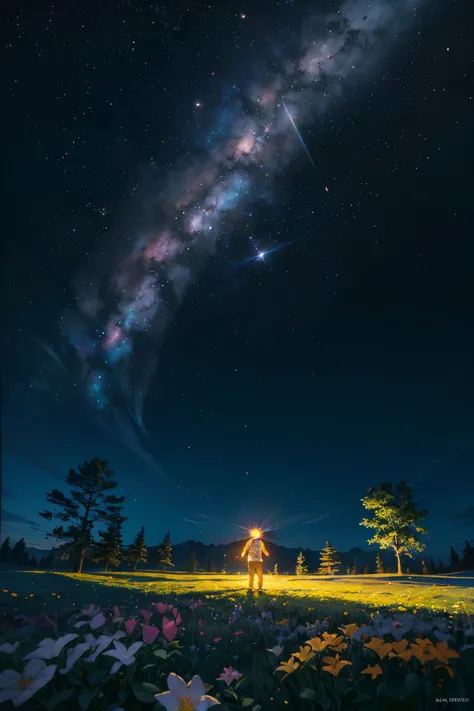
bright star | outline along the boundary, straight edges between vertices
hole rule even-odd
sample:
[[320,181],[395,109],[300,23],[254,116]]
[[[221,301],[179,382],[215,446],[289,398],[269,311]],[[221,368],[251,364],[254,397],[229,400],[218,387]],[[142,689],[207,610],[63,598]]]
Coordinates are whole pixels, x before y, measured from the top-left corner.
[[266,253],[265,252],[261,252],[258,254],[258,258],[262,260],[264,259]]

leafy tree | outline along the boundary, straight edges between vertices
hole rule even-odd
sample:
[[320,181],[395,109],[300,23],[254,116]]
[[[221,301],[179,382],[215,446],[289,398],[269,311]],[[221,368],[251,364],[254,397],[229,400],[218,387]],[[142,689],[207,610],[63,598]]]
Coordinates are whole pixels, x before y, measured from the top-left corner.
[[275,575],[279,575],[278,564],[279,563],[275,563],[274,565],[273,574]]
[[331,545],[330,541],[326,541],[326,546],[320,551],[320,565],[318,573],[322,575],[332,575],[338,572],[341,563],[338,557],[338,551]]
[[[95,524],[107,523],[114,512],[118,504],[122,504],[125,498],[106,493],[117,487],[117,482],[111,478],[115,475],[109,469],[107,462],[96,457],[90,461],[86,461],[75,470],[71,468],[66,477],[65,484],[71,488],[71,495],[67,496],[56,488],[47,494],[47,501],[62,510],[52,512],[47,510],[39,514],[44,518],[50,521],[54,518],[58,518],[62,523],[46,536],[66,541],[62,546],[64,556],[73,560],[73,571],[81,574],[86,553],[94,544],[93,531]],[[68,525],[64,528],[63,523]]]
[[145,540],[145,533],[143,525],[134,540],[132,544],[130,544],[127,554],[128,559],[133,563],[133,570],[136,570],[138,562],[147,563],[147,550]]
[[295,570],[296,575],[304,575],[308,573],[308,567],[306,563],[306,560],[304,556],[302,550],[298,555]]
[[188,564],[189,571],[194,573],[197,571],[198,565],[198,561],[196,556],[196,552],[194,549],[193,551],[190,558],[189,565]]
[[385,572],[383,563],[380,552],[378,552],[376,558],[376,573],[383,573]]
[[95,544],[93,553],[91,559],[95,562],[104,562],[104,571],[107,572],[110,567],[119,567],[122,557],[122,548],[123,544],[122,537],[122,525],[128,518],[121,516],[119,509],[110,520],[105,531],[99,531],[99,536],[101,540]]
[[424,575],[428,575],[428,569],[426,565],[424,560],[422,560],[422,574]]
[[412,559],[414,552],[421,552],[426,546],[417,538],[418,534],[426,534],[426,530],[420,526],[419,522],[427,516],[427,510],[418,510],[413,501],[413,494],[411,489],[404,481],[397,485],[394,492],[390,483],[384,482],[378,486],[369,488],[367,495],[361,500],[365,509],[373,512],[373,519],[364,518],[360,525],[376,530],[375,534],[367,543],[376,544],[382,549],[393,548],[397,561],[397,573],[402,576],[401,556],[406,555]]
[[463,566],[466,570],[470,570],[474,569],[474,547],[470,546],[473,541],[469,541],[465,540],[465,547],[463,550]]
[[460,563],[460,559],[458,554],[452,546],[450,548],[450,569],[453,573],[459,570],[461,566]]
[[3,541],[0,547],[0,562],[9,562],[11,558],[11,546],[10,542],[11,540],[9,536]]
[[165,572],[166,565],[173,566],[172,559],[171,560],[172,552],[172,548],[170,531],[168,531],[165,536],[162,543],[158,546],[156,551],[158,562],[159,564],[163,564],[163,569]]
[[18,541],[16,542],[11,552],[10,561],[15,564],[20,565],[25,565],[25,554],[27,555],[26,548],[26,544],[23,537]]
[[436,574],[436,567],[433,558],[431,558],[430,561],[430,570],[431,574]]

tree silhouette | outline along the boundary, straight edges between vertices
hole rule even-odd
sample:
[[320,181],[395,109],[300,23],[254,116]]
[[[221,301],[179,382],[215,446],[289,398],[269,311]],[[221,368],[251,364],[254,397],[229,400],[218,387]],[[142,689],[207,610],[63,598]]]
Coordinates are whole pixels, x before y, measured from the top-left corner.
[[465,547],[463,550],[463,567],[468,570],[474,569],[474,549],[471,545],[474,541],[469,541],[465,540]]
[[156,552],[157,559],[158,563],[163,565],[163,569],[165,572],[166,565],[173,566],[171,558],[172,552],[171,538],[170,531],[168,531],[165,536],[162,543],[157,547]]
[[143,525],[135,538],[132,544],[131,543],[127,552],[127,557],[133,564],[133,570],[136,570],[138,562],[147,563],[147,550],[145,540],[145,533]]
[[73,572],[82,573],[86,552],[94,546],[93,530],[95,525],[101,523],[107,523],[114,512],[118,504],[122,504],[125,498],[106,493],[117,487],[117,482],[111,478],[115,475],[109,470],[107,462],[96,457],[90,461],[86,461],[75,470],[70,468],[64,483],[72,489],[69,497],[55,488],[47,496],[47,501],[61,510],[52,512],[47,510],[39,514],[45,519],[51,521],[53,517],[68,525],[66,530],[62,524],[54,528],[47,536],[66,541],[61,547],[63,558],[73,559]]
[[273,574],[275,575],[279,575],[278,565],[276,562],[274,565]]
[[14,546],[11,552],[10,561],[15,564],[22,566],[25,564],[25,555],[28,556],[26,549],[26,544],[23,536]]
[[367,496],[362,499],[362,503],[365,509],[373,512],[373,518],[364,518],[359,525],[376,530],[375,534],[367,543],[376,544],[382,549],[393,548],[397,561],[397,573],[402,576],[401,556],[405,555],[412,558],[414,553],[423,551],[425,546],[418,538],[419,534],[427,534],[426,530],[419,525],[419,521],[423,520],[427,515],[427,510],[418,510],[413,502],[413,494],[411,489],[404,481],[397,485],[394,492],[390,483],[384,482],[378,486],[369,488]]
[[431,557],[430,562],[430,570],[431,574],[436,574],[436,568],[433,557],[432,559]]
[[449,566],[451,571],[454,572],[458,571],[461,567],[459,555],[458,554],[452,546],[450,548],[450,562]]
[[338,572],[341,562],[338,558],[338,551],[331,545],[330,541],[326,541],[326,546],[320,551],[320,565],[318,573],[322,575],[332,575]]
[[0,547],[0,562],[10,562],[11,558],[11,545],[10,541],[11,541],[9,535],[3,542]]
[[122,557],[122,525],[128,519],[120,514],[119,509],[110,520],[105,531],[99,531],[99,536],[101,540],[94,545],[94,552],[91,557],[94,562],[104,562],[104,571],[107,572],[110,567],[119,567]]
[[196,572],[198,567],[198,561],[196,556],[196,552],[194,549],[193,551],[190,558],[188,567],[190,572]]
[[378,552],[376,558],[376,573],[383,573],[385,572],[383,563],[380,552]]

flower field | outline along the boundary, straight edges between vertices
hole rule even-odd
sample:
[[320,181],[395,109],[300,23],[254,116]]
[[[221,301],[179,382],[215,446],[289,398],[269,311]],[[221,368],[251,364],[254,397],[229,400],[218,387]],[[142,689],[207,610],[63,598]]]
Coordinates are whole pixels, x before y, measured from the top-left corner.
[[472,708],[474,696],[474,620],[473,579],[429,578],[398,579],[388,576],[351,576],[352,580],[275,576],[267,576],[263,595],[247,595],[244,576],[164,574],[154,572],[83,575],[6,571],[2,572],[0,647],[0,700],[3,708],[48,709],[77,709],[199,711],[215,706],[230,710],[246,708],[254,711],[407,709]]

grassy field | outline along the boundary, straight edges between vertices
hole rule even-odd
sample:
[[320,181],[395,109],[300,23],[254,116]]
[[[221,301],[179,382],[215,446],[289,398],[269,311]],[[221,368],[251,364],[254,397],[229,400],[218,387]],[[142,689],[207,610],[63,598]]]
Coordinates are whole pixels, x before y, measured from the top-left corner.
[[[247,594],[247,580],[245,575],[166,573],[151,571],[104,573],[76,575],[71,573],[35,571],[2,571],[0,602],[3,609],[17,610],[25,614],[38,612],[45,607],[50,611],[90,604],[133,603],[169,596],[205,596],[241,599]],[[474,577],[426,576],[408,576],[401,578],[388,575],[347,576],[322,578],[317,576],[268,576],[264,578],[264,598],[278,598],[281,603],[287,600],[316,605],[321,612],[325,610],[333,612],[343,609],[353,612],[362,608],[387,608],[400,606],[409,609],[428,609],[437,611],[458,612],[460,607],[469,612],[474,613]]]

